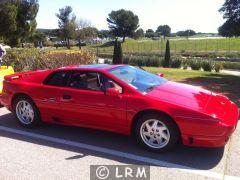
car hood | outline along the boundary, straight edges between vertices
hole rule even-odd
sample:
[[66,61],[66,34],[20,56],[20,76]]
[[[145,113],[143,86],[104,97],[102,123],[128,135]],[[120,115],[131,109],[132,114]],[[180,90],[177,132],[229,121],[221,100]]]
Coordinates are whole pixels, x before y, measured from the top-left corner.
[[205,90],[201,88],[185,84],[168,81],[168,82],[156,87],[151,91],[147,93],[147,96],[154,99],[164,101],[178,105],[188,107],[192,109],[203,110],[205,109],[212,95],[212,92]]

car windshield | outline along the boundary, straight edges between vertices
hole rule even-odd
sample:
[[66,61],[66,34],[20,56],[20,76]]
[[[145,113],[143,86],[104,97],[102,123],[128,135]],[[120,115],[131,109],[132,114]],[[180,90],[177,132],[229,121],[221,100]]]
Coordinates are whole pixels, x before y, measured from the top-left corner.
[[167,80],[163,78],[156,75],[150,73],[139,68],[134,67],[130,66],[120,66],[109,70],[109,73],[113,74],[115,76],[128,84],[136,89],[141,92],[148,92],[154,89],[155,87],[167,82]]

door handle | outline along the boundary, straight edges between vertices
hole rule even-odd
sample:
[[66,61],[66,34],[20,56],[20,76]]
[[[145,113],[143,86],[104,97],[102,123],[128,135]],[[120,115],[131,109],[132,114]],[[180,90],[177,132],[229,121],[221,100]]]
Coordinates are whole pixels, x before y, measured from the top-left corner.
[[69,95],[64,95],[61,97],[65,100],[70,100],[71,98],[71,96]]

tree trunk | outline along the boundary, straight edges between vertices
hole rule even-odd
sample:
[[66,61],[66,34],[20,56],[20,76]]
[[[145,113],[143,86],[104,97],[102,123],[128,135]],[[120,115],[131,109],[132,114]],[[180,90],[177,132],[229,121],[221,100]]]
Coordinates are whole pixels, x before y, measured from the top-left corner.
[[123,42],[124,44],[126,36],[124,34],[123,39],[122,43]]

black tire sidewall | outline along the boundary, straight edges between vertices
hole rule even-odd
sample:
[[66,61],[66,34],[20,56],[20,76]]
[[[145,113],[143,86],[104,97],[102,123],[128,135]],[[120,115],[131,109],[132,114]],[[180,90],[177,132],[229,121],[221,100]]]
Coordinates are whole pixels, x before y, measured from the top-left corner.
[[[32,128],[40,124],[41,123],[40,116],[39,112],[35,104],[32,100],[33,99],[23,96],[19,97],[18,97],[14,100],[13,107],[13,111],[18,123],[22,126],[29,128]],[[33,121],[29,124],[25,124],[20,121],[17,115],[16,110],[17,103],[20,101],[22,101],[22,100],[26,101],[32,106],[34,113],[34,117]]]
[[[152,114],[147,114],[142,116],[138,119],[136,124],[134,130],[135,137],[138,143],[146,148],[146,149],[157,152],[165,152],[170,150],[176,145],[179,140],[179,136],[180,134],[176,124],[174,123],[172,119],[164,115]],[[169,131],[170,135],[170,139],[166,146],[165,146],[161,148],[154,148],[147,145],[143,140],[140,133],[142,124],[148,120],[150,119],[156,119],[160,121],[166,125]]]

